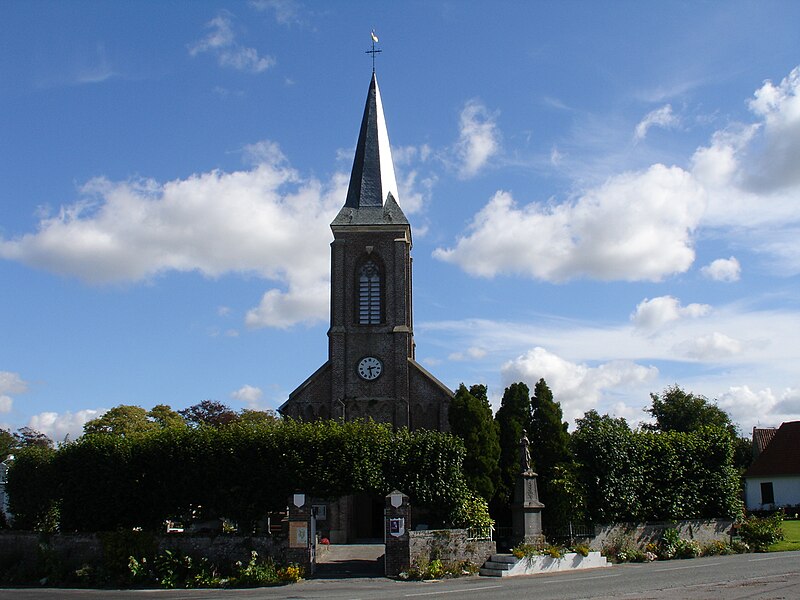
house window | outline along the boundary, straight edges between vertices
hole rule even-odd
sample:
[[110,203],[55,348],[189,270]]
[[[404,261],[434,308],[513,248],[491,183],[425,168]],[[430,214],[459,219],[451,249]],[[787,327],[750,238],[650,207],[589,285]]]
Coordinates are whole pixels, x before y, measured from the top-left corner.
[[761,492],[761,504],[774,504],[775,502],[774,497],[773,482],[763,482],[760,484]]
[[366,325],[377,324],[381,323],[382,304],[381,301],[381,279],[379,267],[371,260],[363,264],[359,270],[358,287],[358,295],[359,299],[358,310],[358,323]]

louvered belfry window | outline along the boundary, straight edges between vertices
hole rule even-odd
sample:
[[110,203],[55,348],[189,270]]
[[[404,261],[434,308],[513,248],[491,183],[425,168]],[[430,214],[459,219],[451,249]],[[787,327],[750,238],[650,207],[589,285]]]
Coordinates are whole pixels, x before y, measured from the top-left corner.
[[359,298],[358,323],[368,325],[381,323],[381,280],[379,268],[374,262],[370,260],[363,264],[359,271]]

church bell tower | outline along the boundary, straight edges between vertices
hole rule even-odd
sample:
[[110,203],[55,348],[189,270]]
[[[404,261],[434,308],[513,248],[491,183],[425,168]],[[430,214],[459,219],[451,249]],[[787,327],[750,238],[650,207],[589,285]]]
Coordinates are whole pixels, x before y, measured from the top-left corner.
[[284,415],[302,419],[337,418],[348,420],[367,418],[401,427],[448,430],[447,410],[453,393],[416,362],[412,314],[412,290],[411,227],[398,202],[398,191],[379,88],[373,71],[361,124],[347,196],[341,209],[331,224],[334,239],[331,245],[331,302],[328,361],[296,389],[279,410]]

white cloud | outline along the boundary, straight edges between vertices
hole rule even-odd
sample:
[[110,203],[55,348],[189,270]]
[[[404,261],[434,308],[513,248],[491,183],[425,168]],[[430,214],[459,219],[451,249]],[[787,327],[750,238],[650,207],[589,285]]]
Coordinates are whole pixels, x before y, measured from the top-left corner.
[[[301,322],[312,323],[327,319],[329,306],[329,243],[332,238],[329,225],[344,201],[349,178],[343,173],[335,173],[326,181],[301,177],[289,164],[277,144],[267,140],[244,147],[243,158],[253,168],[231,172],[213,171],[163,183],[152,180],[111,181],[95,177],[81,188],[81,197],[71,205],[62,206],[57,215],[42,214],[36,231],[7,240],[0,236],[0,257],[97,284],[143,281],[168,272],[199,272],[211,278],[230,273],[255,274],[280,284],[264,293],[258,305],[247,312],[245,320],[248,327],[288,327]],[[427,196],[425,181],[417,183],[412,175],[402,180],[404,193],[412,202],[402,204],[409,215],[420,209]],[[416,155],[427,155],[423,147]]]
[[459,352],[451,353],[448,357],[449,360],[457,361],[474,360],[479,360],[487,356],[487,352],[484,348],[473,346],[468,348],[465,352]]
[[327,315],[330,299],[330,287],[327,279],[318,278],[313,281],[301,281],[295,277],[295,285],[291,285],[286,292],[274,288],[264,293],[258,306],[248,311],[245,320],[246,325],[251,328],[267,327],[288,328],[300,322],[312,323],[324,319]]
[[709,305],[694,303],[681,307],[680,300],[671,296],[662,296],[651,299],[646,298],[637,305],[635,312],[631,315],[631,319],[637,329],[653,332],[661,328],[665,325],[683,318],[697,318],[707,316],[712,309]]
[[42,217],[36,231],[10,240],[0,239],[0,257],[95,283],[139,281],[170,271],[197,271],[211,278],[231,272],[253,273],[282,284],[282,289],[269,289],[258,308],[248,313],[247,325],[286,327],[300,321],[314,322],[327,317],[329,268],[328,245],[331,236],[329,225],[345,197],[347,181],[343,174],[335,174],[327,184],[314,179],[301,180],[274,144],[265,143],[249,148],[250,159],[262,161],[249,170],[226,173],[215,171],[161,184],[153,180],[114,182],[98,177],[84,186],[82,199],[61,209],[57,216]]
[[[419,166],[427,163],[432,154],[430,146],[424,144],[420,146],[408,146],[392,148],[392,155],[397,176],[398,190],[400,197],[398,201],[402,205],[404,213],[408,215],[419,212],[425,204],[429,202],[431,195],[431,191],[437,179],[435,175],[421,175]],[[422,232],[420,227],[415,227],[415,236],[419,237]]]
[[700,220],[705,202],[703,191],[686,171],[679,168],[655,165],[643,172],[622,174],[611,178],[601,186],[587,191],[574,202],[551,206],[533,202],[520,208],[508,192],[497,192],[490,202],[475,216],[466,235],[459,238],[454,248],[435,250],[434,257],[457,264],[470,274],[489,277],[502,273],[523,275],[545,280],[559,282],[583,276],[603,280],[661,280],[667,275],[687,271],[694,259],[692,233]]
[[800,388],[787,388],[784,392],[775,407],[775,412],[780,415],[789,415],[792,420],[797,420],[797,416],[800,415]]
[[260,388],[248,385],[244,385],[239,389],[231,393],[231,398],[243,402],[251,409],[257,409],[259,406],[259,402],[263,396],[263,392]]
[[0,371],[0,393],[7,394],[18,394],[26,392],[28,387],[27,383],[16,373],[5,371]]
[[777,394],[770,388],[754,389],[746,385],[729,387],[717,400],[717,405],[731,415],[733,421],[739,424],[743,435],[748,435],[753,426],[766,427],[778,427],[783,421],[797,420],[800,413],[800,388],[787,388]]
[[677,349],[689,357],[699,359],[704,361],[709,360],[719,359],[740,354],[744,348],[743,344],[739,341],[719,332],[714,332],[710,334],[699,336],[693,339],[678,345]]
[[301,5],[294,0],[251,0],[250,5],[256,9],[265,12],[270,11],[274,12],[275,18],[277,23],[282,25],[289,26],[304,23],[301,14]]
[[727,259],[716,259],[706,266],[702,267],[701,272],[710,279],[723,282],[734,282],[740,280],[741,268],[739,261],[733,256]]
[[800,184],[800,67],[796,67],[777,86],[768,80],[754,93],[754,97],[749,103],[750,109],[764,120],[764,138],[765,146],[758,162],[758,171],[753,176],[753,183],[761,188],[772,190]]
[[677,127],[680,122],[677,116],[673,115],[671,104],[667,104],[660,108],[649,113],[637,124],[634,135],[637,140],[641,140],[645,138],[649,129],[654,126],[660,127],[665,129]]
[[5,371],[0,371],[0,413],[7,413],[11,411],[13,406],[13,395],[25,393],[28,389],[28,384],[17,373]]
[[56,442],[62,442],[68,434],[72,441],[83,434],[83,425],[87,422],[104,414],[109,409],[95,409],[91,409],[81,410],[74,413],[68,411],[63,413],[51,412],[43,412],[36,415],[32,416],[28,423],[28,427],[45,434]]
[[256,49],[240,45],[236,40],[232,24],[232,19],[230,13],[223,11],[207,24],[206,28],[210,30],[205,37],[189,46],[189,52],[192,57],[207,52],[215,56],[220,66],[257,73],[267,70],[275,64],[275,59],[270,56],[260,56]]
[[531,388],[540,378],[544,378],[554,395],[554,399],[561,403],[565,418],[569,420],[582,417],[586,411],[596,407],[602,397],[615,389],[639,385],[653,380],[658,374],[658,368],[651,366],[647,367],[623,360],[612,361],[593,367],[568,361],[540,347],[536,347],[515,359],[504,364],[502,368],[502,378],[505,386],[517,381],[525,381]]
[[[748,105],[758,121],[749,124],[733,123],[713,134],[708,145],[699,147],[690,158],[688,170],[656,164],[646,169],[611,176],[603,183],[561,203],[532,202],[519,206],[509,192],[500,191],[475,215],[467,232],[458,239],[454,247],[437,249],[434,256],[454,263],[473,275],[516,274],[551,281],[563,281],[578,277],[606,280],[656,280],[688,270],[694,259],[694,233],[699,229],[715,229],[715,236],[747,247],[764,256],[767,267],[785,276],[800,273],[800,215],[797,199],[800,192],[800,67],[795,68],[778,86],[766,81]],[[648,115],[637,127],[643,137],[650,126],[675,126],[679,122],[668,105]],[[586,173],[575,173],[576,183],[587,180]]]
[[459,175],[465,179],[475,176],[500,149],[500,136],[495,121],[495,115],[491,114],[483,104],[476,100],[469,100],[463,109],[460,116],[460,136],[456,146],[456,154],[460,164]]

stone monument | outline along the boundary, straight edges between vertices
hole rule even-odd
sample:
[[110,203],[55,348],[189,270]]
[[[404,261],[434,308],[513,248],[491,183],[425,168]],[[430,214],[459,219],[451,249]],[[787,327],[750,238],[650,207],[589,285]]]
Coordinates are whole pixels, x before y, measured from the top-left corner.
[[517,477],[512,506],[512,544],[521,543],[539,545],[544,542],[541,514],[544,504],[539,501],[537,481],[537,474],[531,469],[530,443],[524,430],[520,442],[520,472]]

